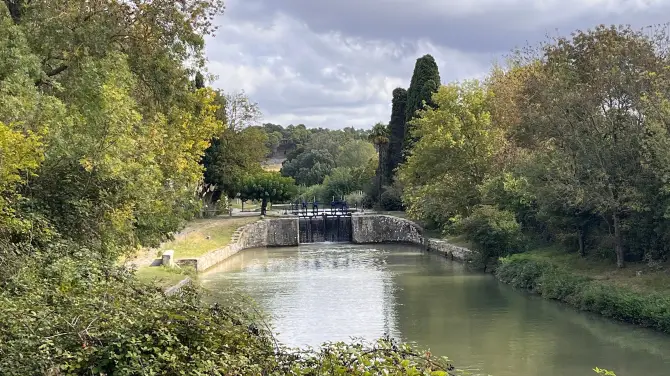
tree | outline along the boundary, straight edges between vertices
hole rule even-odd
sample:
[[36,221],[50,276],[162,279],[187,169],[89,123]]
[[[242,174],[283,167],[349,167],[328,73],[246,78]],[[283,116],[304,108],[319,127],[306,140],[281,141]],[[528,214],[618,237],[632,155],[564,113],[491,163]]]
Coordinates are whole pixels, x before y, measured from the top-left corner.
[[261,201],[261,215],[266,215],[267,207],[268,202],[273,202],[289,200],[296,194],[297,188],[292,178],[284,177],[275,172],[262,172],[248,176],[244,179],[240,193],[240,197],[242,201],[253,200],[257,200]]
[[654,82],[664,76],[662,59],[657,56],[652,42],[641,34],[630,29],[601,26],[593,30],[575,33],[571,39],[560,38],[556,44],[545,47],[545,65],[532,83],[534,106],[529,106],[532,116],[535,137],[545,146],[537,151],[535,162],[542,169],[533,181],[534,185],[546,187],[565,200],[565,206],[592,210],[606,220],[611,229],[617,265],[623,267],[625,258],[622,220],[633,213],[643,210],[643,194],[646,186],[653,183],[654,171],[646,168],[645,156],[650,137],[667,138],[667,132],[662,134],[651,128],[653,111],[646,105],[658,94]]
[[387,161],[389,137],[389,133],[388,126],[382,123],[376,123],[373,127],[371,132],[367,138],[374,144],[379,156],[378,159],[378,166],[375,174],[376,186],[376,190],[380,198],[381,197],[382,187],[385,183],[387,174],[385,169],[388,165]]
[[412,216],[444,225],[449,223],[454,216],[467,216],[482,201],[478,188],[489,175],[492,168],[492,161],[502,141],[502,132],[492,124],[487,104],[490,94],[484,85],[478,81],[466,81],[459,84],[451,84],[440,88],[433,98],[437,106],[420,111],[420,117],[413,120],[414,128],[412,135],[418,139],[411,154],[399,170],[399,179],[405,187],[403,200],[408,206],[408,211]]
[[222,193],[232,199],[240,191],[245,175],[256,173],[261,170],[261,163],[265,158],[268,152],[267,145],[267,134],[259,128],[251,127],[237,131],[228,128],[218,137],[213,139],[211,145],[205,152],[202,163],[205,167],[204,178],[205,183],[216,186],[212,201],[216,202]]
[[407,91],[407,97],[405,117],[405,130],[403,150],[407,151],[416,140],[413,138],[411,130],[412,126],[411,120],[417,117],[417,111],[423,109],[425,104],[432,107],[434,104],[432,100],[432,94],[437,92],[441,81],[437,64],[432,56],[428,54],[417,59],[411,81],[410,85]]
[[211,136],[220,130],[221,124],[214,119],[213,93],[208,89],[192,90],[193,71],[184,67],[185,60],[198,69],[204,61],[202,37],[214,29],[210,22],[222,9],[219,1],[193,1],[182,5],[169,1],[120,2],[90,1],[11,1],[13,19],[5,11],[0,14],[0,44],[7,53],[0,57],[0,121],[26,135],[30,132],[41,137],[43,157],[30,182],[17,188],[21,193],[24,214],[33,218],[47,218],[51,230],[78,241],[80,245],[111,256],[134,249],[139,244],[155,244],[198,210],[193,201],[193,192],[202,176],[198,161]]
[[333,157],[328,150],[318,150],[314,149],[300,153],[293,159],[287,159],[284,163],[281,170],[281,175],[294,178],[297,183],[307,185],[321,184],[325,178],[332,170],[336,165]]
[[407,90],[403,88],[396,88],[393,92],[392,109],[391,118],[389,124],[389,135],[388,158],[387,157],[388,167],[386,168],[387,176],[387,180],[391,181],[396,169],[402,160],[402,152],[405,135],[405,131],[406,121],[405,123],[407,100]]
[[353,139],[340,146],[340,150],[339,157],[336,161],[337,167],[352,168],[359,168],[368,165],[372,159],[377,160],[378,155],[372,143],[358,139]]
[[229,128],[234,131],[238,131],[248,127],[258,125],[262,117],[262,114],[257,103],[251,101],[247,95],[242,91],[230,93],[224,93],[223,95],[225,102],[225,113],[226,123]]
[[261,170],[261,163],[269,153],[268,145],[269,141],[268,135],[262,127],[251,126],[261,116],[257,105],[253,103],[241,92],[228,95],[217,91],[215,99],[220,108],[216,113],[217,119],[226,124],[235,124],[225,128],[219,136],[212,138],[210,146],[205,152],[202,161],[204,168],[204,181],[206,185],[201,193],[213,203],[217,202],[223,193],[230,198],[235,197],[239,192],[244,177],[248,174],[252,174]]

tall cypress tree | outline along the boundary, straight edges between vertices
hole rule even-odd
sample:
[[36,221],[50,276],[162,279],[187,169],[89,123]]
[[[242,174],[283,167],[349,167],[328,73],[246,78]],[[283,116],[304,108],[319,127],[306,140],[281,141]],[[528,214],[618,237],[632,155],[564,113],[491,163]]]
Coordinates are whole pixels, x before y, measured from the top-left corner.
[[393,90],[392,109],[391,118],[389,124],[389,139],[387,159],[388,166],[386,170],[387,176],[387,181],[391,181],[395,169],[402,160],[402,152],[405,134],[405,128],[406,124],[405,119],[406,115],[407,95],[407,90],[399,87]]
[[422,109],[424,100],[429,106],[433,105],[431,97],[433,93],[437,91],[441,82],[438,67],[434,58],[431,55],[427,54],[417,59],[409,88],[407,92],[407,101],[405,117],[406,124],[403,151],[405,151],[416,141],[410,137],[411,126],[409,123],[416,115],[417,110]]

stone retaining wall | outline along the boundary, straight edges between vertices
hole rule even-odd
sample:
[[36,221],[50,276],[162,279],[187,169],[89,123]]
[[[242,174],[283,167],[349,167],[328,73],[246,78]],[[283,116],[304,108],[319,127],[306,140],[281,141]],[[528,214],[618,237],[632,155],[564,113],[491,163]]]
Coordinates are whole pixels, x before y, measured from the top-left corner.
[[175,285],[168,288],[164,289],[164,294],[167,296],[173,295],[180,292],[183,287],[192,283],[192,280],[188,277],[179,282]]
[[240,251],[244,249],[263,247],[288,246],[298,246],[298,218],[274,218],[272,219],[264,219],[244,226],[238,229],[233,235],[231,242],[228,246],[212,251],[198,258],[176,260],[176,264],[184,266],[187,265],[195,268],[196,272],[202,272],[208,269]]
[[429,238],[425,238],[424,243],[426,250],[433,252],[438,253],[450,259],[463,262],[468,260],[474,252],[470,249],[454,245],[449,243],[445,240]]
[[387,243],[391,242],[402,243],[407,243],[419,245],[423,245],[423,231],[421,227],[415,223],[411,221],[397,217],[385,215],[363,215],[352,217],[352,243]]

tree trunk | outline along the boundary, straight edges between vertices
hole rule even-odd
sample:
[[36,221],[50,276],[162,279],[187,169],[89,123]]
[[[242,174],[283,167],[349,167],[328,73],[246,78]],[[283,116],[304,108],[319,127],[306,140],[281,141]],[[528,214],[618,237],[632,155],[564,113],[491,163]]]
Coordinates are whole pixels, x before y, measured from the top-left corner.
[[22,14],[23,12],[23,0],[6,0],[4,1],[9,11],[11,17],[14,23],[18,25],[20,23]]
[[622,268],[624,267],[624,251],[622,243],[620,227],[618,213],[614,213],[613,216],[614,236],[615,250],[617,261],[617,267]]
[[579,252],[579,253],[581,257],[585,257],[586,255],[584,243],[584,239],[585,235],[584,230],[580,228],[578,231]]
[[261,215],[264,216],[266,215],[267,205],[268,202],[266,198],[263,198],[262,200],[261,211]]

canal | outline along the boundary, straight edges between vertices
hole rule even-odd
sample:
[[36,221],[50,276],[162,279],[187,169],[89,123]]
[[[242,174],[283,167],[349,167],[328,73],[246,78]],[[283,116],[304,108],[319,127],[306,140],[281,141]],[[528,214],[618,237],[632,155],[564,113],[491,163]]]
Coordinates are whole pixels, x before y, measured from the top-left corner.
[[239,291],[251,297],[270,315],[279,340],[290,346],[316,346],[327,341],[348,340],[353,337],[376,339],[385,334],[429,348],[433,354],[448,356],[456,366],[478,375],[509,376],[594,376],[593,366],[614,370],[618,376],[666,376],[670,374],[670,336],[648,330],[614,322],[518,291],[500,283],[490,275],[468,271],[460,264],[411,246],[399,245],[309,244],[301,247],[256,249],[242,251],[201,276],[202,283],[217,298],[217,292]]

